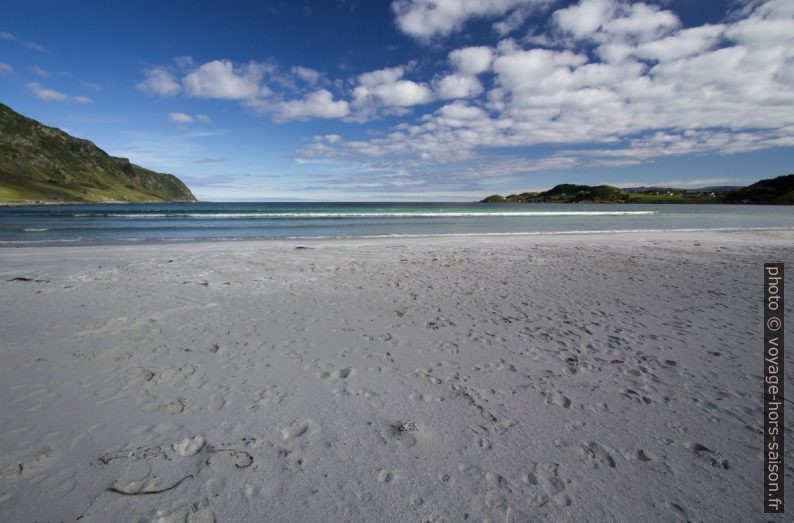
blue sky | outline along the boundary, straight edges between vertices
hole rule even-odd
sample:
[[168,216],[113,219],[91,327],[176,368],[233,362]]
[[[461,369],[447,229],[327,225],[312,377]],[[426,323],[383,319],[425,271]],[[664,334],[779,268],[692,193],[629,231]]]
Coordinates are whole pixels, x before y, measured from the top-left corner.
[[613,0],[455,0],[212,2],[0,1],[0,100],[19,112],[93,142],[111,154],[126,157],[147,168],[177,174],[202,200],[474,200],[488,194],[544,189],[563,182],[631,186],[657,184],[683,186],[740,185],[794,171],[794,3],[786,0],[667,1],[642,3]]

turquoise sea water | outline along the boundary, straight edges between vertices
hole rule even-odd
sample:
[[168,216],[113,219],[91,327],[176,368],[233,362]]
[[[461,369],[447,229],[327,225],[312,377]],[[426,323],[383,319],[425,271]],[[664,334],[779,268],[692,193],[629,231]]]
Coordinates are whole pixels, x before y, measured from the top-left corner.
[[172,204],[119,204],[0,207],[0,245],[33,244],[113,243],[265,238],[365,237],[484,234],[547,233],[584,231],[794,228],[794,208],[789,206],[605,204],[503,204],[445,203],[224,203],[201,202]]

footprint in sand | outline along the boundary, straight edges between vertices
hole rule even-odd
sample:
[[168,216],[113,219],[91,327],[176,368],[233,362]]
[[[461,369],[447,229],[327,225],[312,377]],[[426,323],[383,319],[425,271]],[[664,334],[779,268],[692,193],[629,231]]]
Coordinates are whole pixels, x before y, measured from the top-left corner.
[[545,504],[547,499],[551,499],[560,506],[567,506],[571,504],[571,500],[566,493],[566,483],[561,477],[558,472],[559,466],[557,463],[537,463],[531,471],[523,475],[521,479],[524,483],[537,486],[540,492],[531,499],[533,505],[539,506]]
[[208,410],[211,412],[218,412],[223,409],[226,404],[226,397],[222,393],[218,393],[211,395],[210,400],[208,404]]
[[382,469],[380,469],[377,476],[377,480],[382,483],[390,483],[395,477],[393,472]]
[[642,462],[650,462],[653,458],[647,453],[641,449],[637,449],[627,454],[627,459],[631,459]]
[[355,373],[355,368],[345,367],[347,368],[341,368],[328,372],[326,371],[317,373],[317,377],[328,381],[333,382],[346,379]]
[[582,446],[582,452],[592,468],[598,468],[601,464],[612,468],[616,468],[616,464],[613,457],[611,455],[603,446],[595,442],[590,442]]
[[478,447],[484,450],[492,450],[493,446],[493,442],[490,437],[490,433],[488,429],[481,425],[474,425],[469,427],[475,434],[475,442]]
[[135,367],[127,371],[129,378],[123,387],[123,390],[129,390],[134,389],[152,380],[155,375],[150,371],[139,367]]
[[653,400],[647,396],[643,395],[632,389],[626,389],[622,391],[623,395],[632,400],[638,403],[643,404],[649,404],[653,402]]
[[192,511],[188,515],[186,519],[186,523],[215,523],[216,520],[213,511],[208,507],[202,507],[200,508],[194,507]]
[[303,436],[308,430],[310,425],[309,421],[305,420],[296,420],[291,424],[285,427],[281,428],[282,435],[282,439],[287,440],[291,440]]
[[559,406],[565,408],[569,408],[571,404],[571,400],[559,391],[557,390],[552,390],[544,393],[545,399],[545,403],[548,405],[554,405]]
[[204,438],[200,436],[195,436],[197,437],[183,439],[173,445],[174,451],[180,456],[187,457],[192,456],[199,452],[204,446],[205,442]]
[[183,398],[177,398],[166,405],[165,408],[166,411],[171,414],[177,414],[183,412],[186,405],[186,400]]
[[338,369],[330,373],[330,376],[334,379],[345,379],[349,376],[350,376],[352,372],[352,368],[341,368],[343,369]]
[[287,394],[276,385],[271,385],[258,393],[258,398],[255,404],[247,406],[250,410],[256,410],[260,407],[271,407],[279,404],[283,401]]
[[709,465],[715,468],[727,470],[730,469],[730,462],[715,451],[695,442],[688,442],[685,446],[704,462]]
[[419,427],[414,421],[399,421],[389,426],[391,438],[397,441],[399,444],[410,447],[415,445],[417,441],[416,436],[419,432]]
[[677,521],[687,521],[698,520],[698,518],[692,518],[684,508],[679,504],[675,502],[669,500],[665,500],[662,504],[669,512],[673,517]]

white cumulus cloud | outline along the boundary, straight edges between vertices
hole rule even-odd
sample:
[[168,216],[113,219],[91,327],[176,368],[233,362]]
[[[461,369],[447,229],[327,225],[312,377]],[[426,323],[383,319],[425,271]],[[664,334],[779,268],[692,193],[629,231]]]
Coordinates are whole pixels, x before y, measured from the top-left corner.
[[71,96],[65,93],[44,86],[36,82],[31,82],[26,85],[29,92],[31,93],[40,100],[48,103],[70,101],[83,105],[93,103],[93,99],[83,96]]
[[229,60],[216,60],[205,63],[182,78],[185,91],[189,96],[209,98],[244,100],[258,97],[266,94],[270,91],[260,83],[267,68],[255,62],[251,62],[243,66],[235,67]]
[[577,4],[554,12],[554,19],[560,28],[571,33],[578,38],[582,38],[594,33],[609,19],[616,9],[614,0],[584,0]]
[[302,119],[315,117],[318,118],[342,118],[348,115],[350,111],[348,102],[341,100],[334,100],[332,93],[323,89],[308,94],[304,99],[281,102],[276,104],[270,109],[275,112],[276,118],[282,120]]
[[144,80],[137,84],[136,88],[142,92],[149,95],[166,96],[173,96],[179,93],[181,89],[180,85],[173,74],[164,67],[153,67],[145,70],[145,76]]
[[170,122],[181,126],[197,122],[205,124],[211,123],[212,120],[211,117],[205,114],[198,114],[194,116],[186,113],[180,112],[170,112],[169,115],[169,120]]
[[683,30],[674,35],[643,43],[635,50],[638,57],[667,62],[699,54],[713,47],[725,31],[725,25],[707,25]]
[[681,22],[672,11],[662,10],[656,6],[640,3],[630,3],[619,0],[582,0],[578,4],[556,11],[552,17],[560,29],[580,39],[590,38],[596,41],[612,40],[627,41],[645,41],[667,33],[679,27]]
[[53,75],[48,71],[39,66],[35,65],[30,67],[30,70],[33,74],[42,78],[47,78]]
[[454,99],[467,98],[479,95],[483,90],[483,86],[476,77],[459,74],[454,74],[443,77],[439,82],[436,91],[437,96],[442,99]]
[[320,80],[321,76],[319,72],[313,69],[301,66],[294,66],[291,70],[292,73],[310,85],[314,85]]
[[449,55],[449,60],[458,71],[464,74],[471,75],[477,75],[488,70],[492,62],[494,53],[492,49],[486,46],[475,46],[454,50]]
[[69,99],[69,96],[63,93],[53,89],[47,88],[36,82],[27,83],[27,87],[30,92],[39,99],[46,102],[50,102],[65,101]]
[[460,29],[465,22],[472,18],[481,17],[491,17],[505,14],[515,8],[521,6],[541,5],[547,2],[544,0],[393,0],[392,7],[397,25],[405,34],[424,39],[437,35],[445,35]]
[[[306,158],[369,159],[378,166],[424,166],[478,158],[490,148],[553,146],[557,151],[531,160],[515,159],[498,164],[486,159],[488,172],[514,173],[556,168],[632,165],[662,157],[696,154],[725,154],[794,146],[794,8],[794,3],[780,0],[754,3],[740,15],[720,24],[685,27],[675,13],[650,4],[612,0],[584,0],[553,13],[551,29],[533,38],[562,44],[540,49],[530,41],[504,40],[495,46],[454,50],[448,57],[453,70],[435,81],[435,92],[416,100],[457,99],[410,122],[401,123],[384,134],[361,140],[318,141],[305,147],[297,155]],[[359,77],[356,89],[370,96],[379,85],[393,86],[403,81],[404,68],[390,68]],[[482,88],[481,95],[473,81],[467,90],[465,78],[473,78]],[[487,71],[494,73],[478,78],[474,75]]]
[[361,74],[358,78],[358,84],[353,90],[353,99],[350,106],[357,112],[356,118],[362,120],[372,117],[381,108],[405,108],[430,102],[433,98],[433,92],[426,84],[404,79],[405,67],[398,67],[386,68]]
[[193,117],[188,114],[180,112],[171,112],[169,115],[169,119],[172,123],[179,124],[188,124],[194,122]]
[[[485,35],[467,35],[468,47],[448,48],[447,63],[438,71],[422,59],[332,80],[312,69],[296,66],[284,70],[271,63],[252,62],[240,65],[222,59],[181,69],[180,77],[169,77],[188,96],[230,99],[277,122],[321,118],[360,124],[382,116],[403,116],[402,123],[348,140],[343,132],[317,136],[296,154],[299,160],[344,159],[394,172],[426,174],[428,167],[482,161],[482,165],[456,171],[460,177],[478,177],[484,172],[507,176],[541,170],[595,166],[625,166],[676,155],[721,154],[794,146],[794,8],[791,1],[753,2],[719,22],[687,27],[667,5],[619,0],[582,0],[549,14],[549,24],[534,27],[525,38],[507,39],[495,31]],[[452,33],[473,17],[502,20],[506,32],[517,26],[528,10],[552,2],[419,0],[398,0],[392,3],[399,28],[409,35],[424,38]],[[505,150],[538,147],[537,158],[505,157]],[[399,184],[422,183],[406,174]],[[487,152],[498,148],[499,160]],[[199,115],[188,116],[195,122],[203,121]]]

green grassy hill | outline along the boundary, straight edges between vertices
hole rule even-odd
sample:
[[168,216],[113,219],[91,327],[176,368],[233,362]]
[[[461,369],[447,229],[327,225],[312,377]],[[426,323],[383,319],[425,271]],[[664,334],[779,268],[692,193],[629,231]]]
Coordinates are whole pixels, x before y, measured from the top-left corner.
[[486,198],[481,202],[488,203],[510,202],[523,203],[554,203],[595,202],[602,203],[607,202],[622,203],[630,200],[632,196],[618,188],[606,185],[594,186],[567,184],[560,184],[547,191],[539,192],[529,192],[507,196],[493,195]]
[[492,195],[480,201],[484,203],[577,203],[581,202],[608,203],[722,203],[794,204],[794,173],[770,179],[765,179],[748,186],[735,189],[731,188],[721,191],[719,187],[696,189],[679,189],[648,187],[625,190],[606,185],[594,186],[567,184],[560,184],[547,191],[513,194],[508,196]]
[[21,115],[0,103],[0,203],[71,202],[135,202],[196,201],[195,197],[184,183],[173,175],[154,172],[131,163],[127,159],[110,156],[89,141],[75,138],[56,128],[49,127]]
[[790,174],[770,179],[763,179],[751,185],[730,193],[726,194],[726,201],[730,203],[762,203],[785,204],[794,204],[794,174]]

